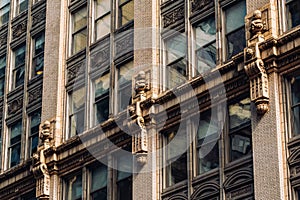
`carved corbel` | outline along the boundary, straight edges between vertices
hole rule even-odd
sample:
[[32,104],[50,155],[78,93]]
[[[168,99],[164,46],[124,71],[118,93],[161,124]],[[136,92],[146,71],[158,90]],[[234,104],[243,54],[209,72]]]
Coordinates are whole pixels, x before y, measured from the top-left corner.
[[135,104],[134,104],[128,108],[129,116],[130,114],[130,119],[128,125],[131,127],[137,127],[138,131],[134,130],[135,134],[133,134],[132,139],[132,154],[135,154],[137,159],[138,163],[143,164],[145,164],[147,159],[148,145],[148,137],[146,128],[145,123],[142,112],[141,103],[143,101],[146,99],[145,93],[149,90],[149,85],[147,82],[146,78],[146,74],[144,71],[140,71],[138,75],[135,80],[135,90],[136,94],[134,98],[134,100]]
[[255,103],[257,111],[257,113],[261,115],[267,112],[269,108],[269,93],[268,80],[268,76],[266,72],[263,60],[261,58],[261,53],[259,49],[259,43],[264,40],[262,33],[264,26],[261,20],[261,11],[256,10],[253,15],[250,30],[249,30],[252,36],[248,45],[244,52],[245,64],[245,71],[248,76],[250,80],[250,85],[251,101]]

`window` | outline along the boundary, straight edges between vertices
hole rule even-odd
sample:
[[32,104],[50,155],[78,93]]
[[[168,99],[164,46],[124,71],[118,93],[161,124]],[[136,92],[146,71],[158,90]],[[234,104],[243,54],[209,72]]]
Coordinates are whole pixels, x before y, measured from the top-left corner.
[[0,171],[2,167],[2,129],[1,128],[3,127],[0,126]]
[[0,26],[1,26],[7,23],[9,19],[10,7],[10,0],[2,0],[0,3]]
[[299,0],[286,0],[287,6],[286,4],[287,10],[287,19],[288,29],[292,28],[296,26],[300,25],[300,4]]
[[22,44],[21,46],[14,50],[14,61],[13,78],[13,88],[15,88],[21,85],[23,85],[24,81],[25,65],[25,54],[26,48],[25,44]]
[[82,88],[74,90],[69,96],[69,137],[71,137],[83,132],[84,128],[84,116],[85,96],[85,89],[83,86]]
[[72,14],[72,38],[71,53],[72,55],[75,54],[86,47],[87,43],[87,9],[88,8],[84,7]]
[[121,66],[118,70],[118,84],[117,82],[118,88],[118,104],[117,102],[118,107],[118,111],[122,111],[126,109],[129,104],[130,106],[131,102],[132,84],[133,65],[133,61],[131,61]]
[[[166,145],[165,159],[167,167],[166,168],[166,186],[168,187],[185,180],[187,179],[187,155],[185,151],[187,150],[186,135],[185,133],[178,133],[177,131],[173,131],[165,134]],[[183,154],[179,153],[181,152],[185,152]]]
[[37,200],[36,195],[36,191],[34,190],[26,194],[21,196],[21,200]]
[[132,20],[134,19],[134,1],[132,0],[118,0],[119,2],[119,16],[118,20],[119,27],[120,27],[126,24]]
[[130,155],[130,157],[126,156],[121,156],[117,158],[117,163],[118,167],[116,184],[117,186],[117,200],[132,200],[132,160]]
[[110,13],[111,9],[111,1],[109,0],[96,0],[95,3],[95,16],[96,14],[95,21],[95,31],[96,41],[109,33],[110,33],[110,29],[111,27],[110,25],[111,17]]
[[10,127],[10,137],[8,150],[9,158],[9,167],[13,167],[19,164],[20,163],[21,151],[21,144],[22,126],[22,122],[23,121],[19,120]]
[[252,150],[251,131],[251,119],[250,102],[250,98],[245,98],[247,99],[240,100],[239,102],[229,105],[229,126],[230,148],[230,161],[234,161],[235,160],[243,157],[243,156],[251,154]]
[[34,50],[33,54],[32,69],[32,77],[39,75],[43,73],[44,61],[44,47],[45,41],[44,32],[39,34],[34,38]]
[[210,70],[216,66],[216,53],[217,55],[216,46],[216,31],[215,18],[212,16],[199,23],[196,27],[195,31],[196,37],[196,58],[197,74],[199,73],[201,74],[206,72]]
[[107,200],[107,172],[108,174],[107,168],[105,165],[101,165],[96,168],[94,168],[91,172],[91,193],[90,191],[91,200]]
[[292,134],[290,135],[295,136],[300,135],[300,76],[298,75],[296,75],[289,78],[290,94],[290,101],[289,101],[291,117],[290,118],[291,130]]
[[30,119],[29,142],[29,151],[31,157],[37,150],[39,137],[39,127],[41,120],[41,112],[42,111],[38,110],[31,115],[30,114]]
[[211,117],[211,112],[210,110],[200,114],[200,122],[198,127],[197,138],[198,167],[198,174],[201,174],[211,170],[219,167],[219,145],[218,147],[219,131],[218,122]]
[[96,125],[108,119],[109,113],[109,98],[110,78],[110,74],[108,73],[94,81],[95,93],[94,92],[95,97],[94,102],[95,118],[95,122],[94,125]]
[[66,181],[66,199],[69,200],[81,200],[82,198],[82,174],[77,174],[79,175],[76,175]]
[[185,82],[187,73],[186,72],[186,38],[182,35],[180,34],[167,39],[166,39],[165,43],[166,49],[166,71],[167,69],[166,76],[167,88],[170,89],[184,82]]
[[18,11],[15,13],[19,14],[22,13],[22,12],[27,10],[28,8],[28,0],[17,0],[17,4],[16,2],[17,7],[16,11]]
[[4,56],[2,57],[0,57],[0,96],[3,96],[4,95],[5,83],[5,78],[6,62],[6,57]]
[[236,4],[227,8],[225,8],[225,16],[226,20],[225,24],[226,44],[227,55],[227,59],[229,59],[233,56],[240,52],[244,49],[246,45],[245,34],[244,22],[244,18],[246,14],[246,5],[245,1],[241,1]]

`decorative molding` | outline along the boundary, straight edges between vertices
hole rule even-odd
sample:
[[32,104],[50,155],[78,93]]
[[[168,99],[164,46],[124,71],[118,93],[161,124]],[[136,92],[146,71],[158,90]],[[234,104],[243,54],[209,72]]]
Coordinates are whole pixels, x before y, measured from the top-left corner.
[[162,18],[163,22],[163,28],[169,27],[171,25],[182,19],[184,19],[185,14],[184,10],[184,6],[183,5],[179,7],[174,9],[170,12],[163,14]]
[[0,36],[0,48],[6,46],[7,44],[7,32],[6,32]]
[[191,1],[192,13],[193,13],[198,10],[206,9],[208,7],[213,7],[214,5],[214,0],[193,0]]
[[28,104],[30,104],[34,102],[39,100],[40,101],[42,99],[43,85],[42,84],[38,85],[38,86],[34,88],[29,91],[28,92]]
[[116,42],[116,53],[117,57],[118,57],[125,54],[130,52],[133,51],[134,41],[133,32],[129,32],[131,33],[123,37],[117,36],[120,37]]
[[[0,199],[12,199],[8,197],[10,196],[15,196],[16,193],[20,193],[22,192],[29,191],[33,187],[35,183],[35,179],[31,176],[33,175],[30,175],[26,177],[23,177],[21,181],[16,182],[12,183],[7,187],[5,187],[1,188],[0,193]],[[6,173],[7,177],[8,177],[8,175]],[[11,176],[9,176],[9,177],[13,177]]]
[[227,176],[225,181],[223,185],[226,192],[227,191],[231,191],[235,189],[235,187],[239,186],[242,184],[240,183],[245,183],[245,184],[252,181],[253,179],[253,175],[251,171],[243,169],[244,170],[240,170]]
[[23,96],[22,96],[18,98],[17,98],[12,101],[8,103],[8,115],[14,114],[20,112],[21,112],[23,105]]
[[36,13],[35,12],[32,16],[32,27],[36,26],[36,25],[42,21],[44,21],[46,18],[46,10],[43,8],[41,9]]
[[193,200],[196,199],[202,200],[209,199],[211,200],[218,199],[219,193],[220,188],[218,183],[214,182],[205,182],[205,183],[195,189],[194,193],[191,195],[191,199]]
[[22,34],[26,32],[27,26],[27,20],[25,20],[12,27],[12,33],[13,39],[17,38],[22,35]]
[[104,64],[109,62],[110,60],[110,51],[109,47],[107,47],[102,50],[92,54],[91,59],[91,66],[92,68],[96,68],[103,65]]

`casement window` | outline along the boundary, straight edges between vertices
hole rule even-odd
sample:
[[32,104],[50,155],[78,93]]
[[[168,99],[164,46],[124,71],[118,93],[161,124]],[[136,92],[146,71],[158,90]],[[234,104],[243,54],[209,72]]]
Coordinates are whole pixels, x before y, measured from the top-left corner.
[[117,173],[116,184],[117,190],[115,191],[117,195],[117,200],[132,200],[132,159],[127,156],[121,156],[117,158],[117,169],[118,169]]
[[82,88],[76,89],[72,91],[69,95],[68,115],[69,125],[69,137],[71,137],[79,134],[83,132],[84,128],[84,123],[85,119],[84,115],[85,105],[85,89],[83,86]]
[[3,96],[4,95],[5,83],[5,78],[6,62],[6,57],[4,56],[2,57],[0,57],[0,96]]
[[9,21],[10,5],[10,0],[4,0],[0,1],[0,26],[4,25],[5,24]]
[[243,51],[243,50],[246,46],[244,22],[244,18],[246,14],[246,2],[244,1],[240,1],[237,3],[229,6],[224,9],[225,18],[225,22],[226,52],[226,58],[229,59],[233,56]]
[[96,125],[103,122],[108,119],[109,113],[109,97],[110,79],[110,75],[111,74],[107,73],[106,74],[102,76],[94,81],[94,102],[95,120],[94,125]]
[[76,11],[77,12],[72,13],[72,25],[71,30],[72,28],[71,41],[71,53],[72,55],[75,54],[86,47],[87,43],[87,8],[85,7],[83,7]]
[[111,1],[109,0],[95,0],[95,39],[97,40],[110,33],[111,25]]
[[81,200],[82,198],[83,189],[82,186],[82,174],[77,174],[66,180],[66,184],[65,193],[66,194],[65,199],[68,200]]
[[165,161],[166,166],[165,171],[166,187],[168,187],[178,183],[187,179],[187,152],[186,154],[187,146],[186,133],[180,133],[180,134],[176,131],[172,131],[164,134],[165,146]]
[[219,127],[218,122],[216,119],[212,119],[211,114],[211,110],[209,110],[200,114],[200,120],[197,133],[197,150],[198,170],[198,174],[202,174],[206,172],[219,167],[219,147],[218,142],[220,131]]
[[107,185],[108,173],[107,166],[103,165],[101,165],[96,167],[91,170],[91,181],[90,194],[91,200],[107,200]]
[[117,79],[118,81],[116,85],[118,86],[117,92],[118,90],[118,102],[117,100],[118,110],[119,112],[124,110],[128,108],[126,107],[131,104],[132,82],[133,68],[133,60],[122,65],[118,68],[118,77]]
[[251,117],[250,102],[250,98],[245,98],[235,103],[231,104],[228,106],[229,124],[229,132],[230,150],[229,154],[230,158],[230,161],[233,161],[243,157],[252,153],[251,126]]
[[45,39],[44,32],[41,33],[34,37],[34,48],[33,52],[32,67],[32,77],[34,77],[43,73],[44,61],[44,49]]
[[24,10],[25,12],[28,8],[28,0],[16,0],[16,7],[17,5],[16,9],[16,13],[17,15],[23,12]]
[[178,34],[178,35],[172,37],[165,40],[165,44],[166,66],[166,83],[167,89],[170,89],[186,81],[186,77],[187,73],[186,68],[186,39],[182,34]]
[[14,60],[13,77],[13,88],[15,88],[24,84],[25,65],[25,58],[26,50],[26,46],[27,45],[23,44],[22,45],[18,47],[18,48],[14,50]]
[[22,120],[20,120],[16,122],[9,127],[10,133],[8,151],[8,157],[9,167],[13,167],[19,164],[20,163],[21,153],[21,145],[22,127]]
[[299,0],[286,0],[286,11],[287,21],[288,29],[290,29],[296,26],[300,25],[300,4]]
[[214,16],[211,16],[197,24],[195,28],[196,48],[196,53],[195,51],[196,59],[196,74],[202,74],[209,71],[216,66],[216,58],[217,54],[216,45],[216,27],[215,20]]
[[31,157],[33,154],[33,153],[37,152],[38,143],[39,139],[39,127],[41,120],[41,110],[37,110],[29,116],[30,120],[29,129],[29,152]]
[[122,27],[123,26],[134,19],[134,0],[118,0],[118,27]]

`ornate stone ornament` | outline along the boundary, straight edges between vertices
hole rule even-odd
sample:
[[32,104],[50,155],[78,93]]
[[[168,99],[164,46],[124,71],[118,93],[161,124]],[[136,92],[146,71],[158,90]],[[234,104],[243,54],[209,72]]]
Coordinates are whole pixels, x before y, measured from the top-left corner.
[[264,41],[264,37],[262,34],[263,28],[264,30],[264,25],[261,19],[261,11],[257,10],[253,13],[250,29],[251,37],[248,42],[248,46],[244,52],[245,66],[245,70],[250,80],[250,89],[251,101],[255,103],[256,107],[257,113],[261,115],[267,112],[269,108],[269,93],[268,80],[268,76],[266,72],[263,60],[261,58],[261,53],[259,48],[259,44]]

